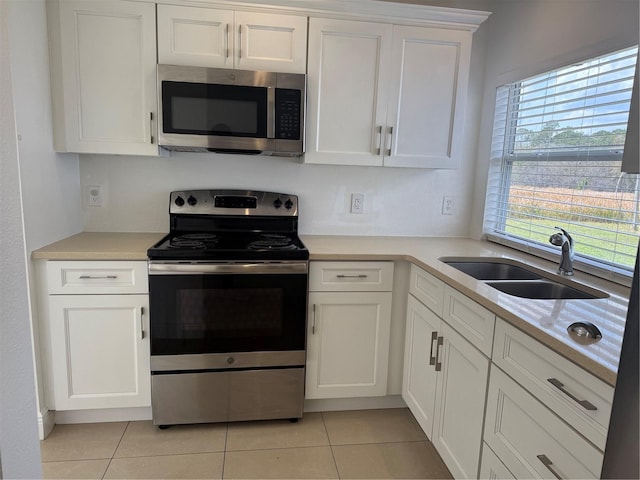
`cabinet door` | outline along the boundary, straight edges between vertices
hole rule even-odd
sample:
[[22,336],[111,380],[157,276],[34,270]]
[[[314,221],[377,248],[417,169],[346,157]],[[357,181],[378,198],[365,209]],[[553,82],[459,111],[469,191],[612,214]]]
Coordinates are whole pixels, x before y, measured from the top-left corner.
[[158,63],[163,64],[224,68],[233,68],[233,32],[234,13],[230,10],[224,10],[159,4],[157,8],[158,50]]
[[444,340],[437,360],[441,363],[442,369],[438,377],[436,393],[436,405],[434,415],[433,444],[452,474],[456,478],[477,478],[481,452],[483,419],[489,367],[489,360],[443,321],[441,329]]
[[508,470],[494,452],[485,443],[483,444],[481,465],[479,479],[495,480],[516,480],[512,473]]
[[[156,113],[156,49],[155,4],[112,0],[106,1],[72,0],[59,3],[58,48],[52,57],[55,71],[60,68],[64,119],[62,124],[56,124],[57,129],[64,128],[64,145],[55,145],[58,149],[71,152],[146,155],[158,155],[158,148],[152,136],[152,119]],[[56,8],[56,2],[50,8]]]
[[261,70],[290,73],[306,73],[307,33],[307,16],[297,16],[246,12],[236,11],[235,16],[235,37],[234,64],[236,69],[245,70]]
[[309,298],[310,306],[308,326],[306,389],[306,398],[337,398],[386,395],[390,330],[391,300],[392,292],[311,292]]
[[311,18],[309,22],[308,97],[307,134],[305,162],[315,163],[382,166],[382,129],[386,118],[388,79],[392,25],[340,20]]
[[491,375],[491,380],[488,393],[484,440],[516,478],[571,479],[588,479],[599,478],[603,459],[603,453],[586,440],[498,368],[493,368]]
[[55,295],[50,297],[50,313],[55,403],[55,410],[89,409],[150,406],[150,392],[149,341],[146,332],[148,328],[148,295]]
[[385,138],[385,166],[434,168],[457,168],[461,138],[463,131],[464,111],[468,81],[472,33],[468,32],[419,27],[395,26],[393,32],[392,66],[390,70],[392,74],[387,121],[387,128],[392,128],[393,132],[390,139]]
[[409,294],[408,298],[402,394],[404,400],[427,436],[431,439],[433,427],[433,416],[437,378],[437,373],[435,367],[435,356],[437,348],[437,339],[441,323],[440,319],[426,307]]

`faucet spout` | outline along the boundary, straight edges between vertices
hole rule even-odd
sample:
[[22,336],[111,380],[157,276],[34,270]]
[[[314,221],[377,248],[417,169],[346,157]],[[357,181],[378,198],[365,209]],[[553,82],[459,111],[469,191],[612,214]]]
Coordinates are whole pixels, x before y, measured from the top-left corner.
[[562,232],[560,233],[556,233],[550,236],[549,241],[553,245],[561,247],[561,257],[558,272],[559,274],[567,276],[573,276],[574,241],[567,231],[559,227],[554,227]]

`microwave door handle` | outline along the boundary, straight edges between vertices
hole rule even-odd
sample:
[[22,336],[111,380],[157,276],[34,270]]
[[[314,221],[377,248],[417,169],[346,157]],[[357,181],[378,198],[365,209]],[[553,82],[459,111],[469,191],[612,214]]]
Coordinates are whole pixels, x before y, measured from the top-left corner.
[[275,89],[270,86],[267,89],[267,138],[271,139],[275,138]]

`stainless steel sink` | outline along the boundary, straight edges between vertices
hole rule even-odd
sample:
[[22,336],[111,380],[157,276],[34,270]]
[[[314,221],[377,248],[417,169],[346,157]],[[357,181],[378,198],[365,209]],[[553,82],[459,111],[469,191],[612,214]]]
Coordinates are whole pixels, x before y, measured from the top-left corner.
[[574,288],[571,286],[560,283],[543,280],[537,280],[535,281],[508,281],[486,282],[487,285],[498,290],[511,295],[523,298],[534,299],[586,299],[605,298],[609,296],[605,293],[594,290],[590,293],[581,289]]
[[479,280],[534,280],[543,278],[540,275],[517,265],[495,261],[444,261],[450,266]]
[[531,267],[515,260],[503,258],[481,257],[474,258],[460,257],[443,257],[439,259],[450,266],[478,280],[484,281],[487,285],[504,293],[518,297],[530,299],[587,299],[606,298],[610,296],[604,292],[581,285],[574,282],[570,285],[568,280],[561,282],[556,280],[557,276],[551,273]]

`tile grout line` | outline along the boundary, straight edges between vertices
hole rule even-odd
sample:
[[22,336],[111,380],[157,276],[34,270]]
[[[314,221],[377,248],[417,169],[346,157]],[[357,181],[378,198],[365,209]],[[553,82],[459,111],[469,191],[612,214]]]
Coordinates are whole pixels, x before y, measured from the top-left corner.
[[128,421],[118,442],[113,452],[105,470],[101,478],[102,479],[104,479],[111,464],[115,454],[122,441],[131,422],[129,421]]
[[340,472],[337,465],[337,461],[336,461],[332,443],[329,434],[325,421],[324,412],[320,412],[320,414],[325,432],[326,433],[329,446],[334,464],[336,471],[338,480],[339,479],[341,478]]
[[223,458],[221,475],[221,479],[224,479],[226,461],[227,445],[228,441],[229,423],[230,422],[226,422],[225,427],[225,439],[223,451]]

